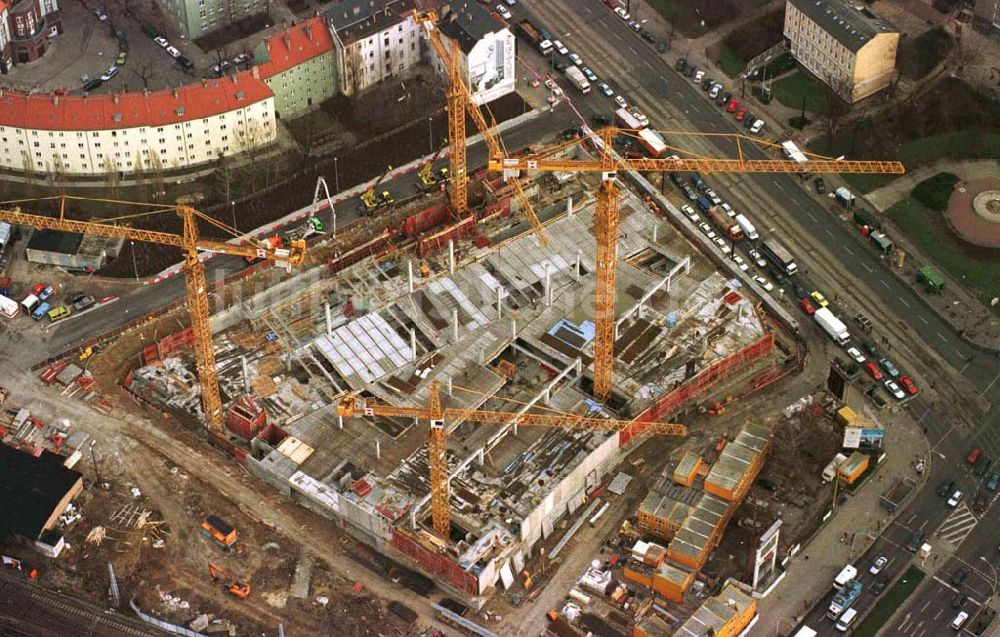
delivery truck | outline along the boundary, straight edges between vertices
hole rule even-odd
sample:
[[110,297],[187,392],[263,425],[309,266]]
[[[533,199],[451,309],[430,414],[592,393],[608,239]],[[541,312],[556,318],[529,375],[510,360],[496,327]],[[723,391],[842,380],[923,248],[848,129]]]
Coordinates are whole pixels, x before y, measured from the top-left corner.
[[710,218],[720,230],[721,230],[731,239],[735,241],[743,238],[744,234],[742,228],[735,220],[730,218],[724,209],[718,205],[711,206],[707,213]]
[[813,315],[816,321],[825,332],[836,342],[841,345],[845,344],[850,340],[850,336],[846,326],[841,320],[837,318],[829,308],[825,307],[819,307]]
[[572,82],[581,93],[586,94],[590,92],[591,86],[589,82],[578,67],[574,65],[567,67],[565,73],[566,77]]
[[517,33],[534,45],[542,55],[547,55],[552,54],[553,46],[550,40],[543,37],[541,29],[533,24],[530,20],[525,19],[518,22],[516,29]]
[[743,214],[738,214],[735,218],[735,220],[739,225],[743,231],[744,236],[751,240],[755,240],[759,239],[759,235],[751,221]]

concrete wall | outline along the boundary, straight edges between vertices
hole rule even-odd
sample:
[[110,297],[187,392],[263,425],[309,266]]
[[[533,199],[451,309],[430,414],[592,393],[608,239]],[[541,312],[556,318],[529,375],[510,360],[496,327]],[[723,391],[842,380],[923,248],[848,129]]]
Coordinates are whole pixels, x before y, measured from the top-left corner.
[[277,118],[289,118],[333,96],[336,92],[339,85],[336,51],[332,50],[263,81],[274,91],[274,111]]
[[895,69],[897,51],[900,37],[899,33],[883,33],[876,36],[858,51],[854,67],[852,92],[850,101],[855,102],[871,95],[891,85]]

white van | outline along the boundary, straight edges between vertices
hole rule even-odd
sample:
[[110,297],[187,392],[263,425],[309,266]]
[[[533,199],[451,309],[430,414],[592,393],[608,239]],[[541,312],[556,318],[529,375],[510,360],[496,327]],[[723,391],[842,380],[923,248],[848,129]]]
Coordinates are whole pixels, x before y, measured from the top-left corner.
[[951,625],[952,630],[960,630],[963,625],[969,616],[967,612],[963,611],[957,614]]
[[841,632],[846,632],[857,616],[857,611],[853,608],[848,608],[838,619],[835,625],[836,629]]

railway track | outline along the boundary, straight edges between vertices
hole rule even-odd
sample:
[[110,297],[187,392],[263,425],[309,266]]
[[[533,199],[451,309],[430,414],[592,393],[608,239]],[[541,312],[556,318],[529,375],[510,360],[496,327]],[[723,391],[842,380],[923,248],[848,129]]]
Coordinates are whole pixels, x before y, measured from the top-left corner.
[[0,634],[16,637],[24,636],[37,637],[119,637],[124,636],[147,637],[160,637],[166,633],[109,610],[102,610],[59,593],[45,590],[4,574],[0,579]]

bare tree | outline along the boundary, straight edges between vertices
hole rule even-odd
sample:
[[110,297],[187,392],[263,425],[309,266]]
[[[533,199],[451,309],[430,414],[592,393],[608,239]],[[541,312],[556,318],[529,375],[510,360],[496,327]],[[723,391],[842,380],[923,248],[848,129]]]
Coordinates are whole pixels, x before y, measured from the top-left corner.
[[152,196],[154,200],[158,200],[166,195],[165,185],[164,168],[160,155],[147,148],[146,152],[149,163],[148,169],[153,190]]
[[344,58],[344,92],[350,97],[356,97],[361,90],[363,83],[364,65],[359,46],[352,44],[346,48]]
[[151,64],[143,64],[138,66],[130,66],[132,73],[138,77],[142,83],[143,90],[148,90],[150,81],[155,77],[155,67]]
[[120,189],[120,176],[119,171],[115,163],[111,158],[106,156],[103,162],[104,178],[105,186],[108,190],[112,198],[118,198]]
[[847,82],[839,79],[832,79],[825,85],[824,92],[823,108],[821,114],[823,127],[827,138],[827,146],[832,145],[834,137],[838,133],[842,119],[850,110],[850,105],[840,96],[849,94],[850,88]]

